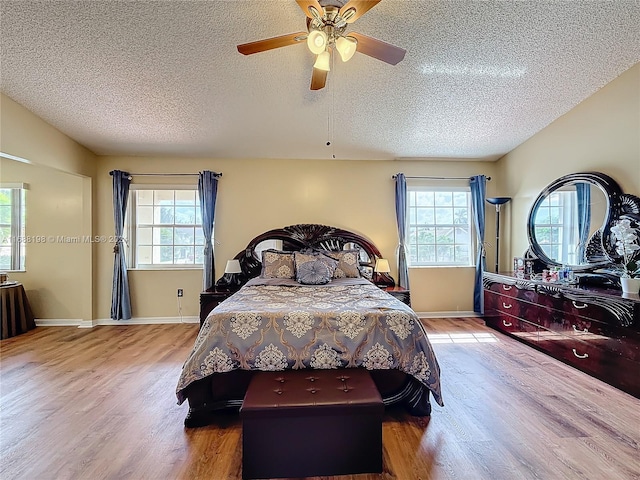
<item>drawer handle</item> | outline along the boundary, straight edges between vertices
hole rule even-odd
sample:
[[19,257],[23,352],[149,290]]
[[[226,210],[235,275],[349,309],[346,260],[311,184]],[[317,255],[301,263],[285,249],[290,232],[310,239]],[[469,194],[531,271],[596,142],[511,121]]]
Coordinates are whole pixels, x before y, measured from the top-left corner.
[[507,323],[503,318],[502,322],[505,327],[509,327],[512,326],[512,323]]
[[575,326],[577,325],[572,325],[573,329],[575,333],[589,333],[588,329],[586,328],[585,328],[582,330],[579,329]]
[[572,350],[575,357],[582,359],[588,358],[588,353],[586,353],[582,355],[578,354],[575,348],[572,349]]
[[511,290],[512,286],[505,285],[503,284],[502,286],[503,290],[507,291]]
[[583,304],[579,304],[574,301],[572,301],[573,306],[577,309],[583,309],[588,307],[588,304],[582,303]]
[[503,304],[502,302],[503,308],[508,309],[512,308],[512,305],[511,304],[507,305],[507,304],[503,302]]

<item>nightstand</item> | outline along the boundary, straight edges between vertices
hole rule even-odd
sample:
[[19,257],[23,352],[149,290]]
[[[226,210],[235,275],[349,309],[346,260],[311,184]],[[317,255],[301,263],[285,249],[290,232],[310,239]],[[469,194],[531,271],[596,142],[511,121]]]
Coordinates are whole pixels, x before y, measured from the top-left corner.
[[410,298],[410,290],[397,286],[392,287],[385,287],[381,289],[390,294],[396,298],[411,307]]
[[201,327],[208,314],[219,304],[238,291],[237,290],[221,289],[214,289],[201,292],[200,297],[200,327]]

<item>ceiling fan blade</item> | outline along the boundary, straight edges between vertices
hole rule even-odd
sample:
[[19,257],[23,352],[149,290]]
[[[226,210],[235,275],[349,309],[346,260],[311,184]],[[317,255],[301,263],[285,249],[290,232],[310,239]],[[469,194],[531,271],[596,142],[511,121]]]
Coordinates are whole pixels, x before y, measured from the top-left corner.
[[237,47],[239,52],[245,55],[249,55],[277,48],[293,45],[297,43],[305,43],[302,41],[306,40],[308,33],[306,32],[299,32],[297,33],[289,34],[239,45]]
[[319,16],[323,16],[323,8],[317,0],[296,0],[300,7],[309,18],[313,19],[316,17],[310,9],[310,7],[314,7],[316,10]]
[[326,80],[328,72],[317,68],[313,68],[313,72],[311,81],[311,85],[310,90],[318,90],[324,88],[326,83]]
[[368,36],[362,34],[350,32],[349,35],[357,39],[357,46],[356,51],[390,64],[395,65],[401,61],[405,57],[406,50]]
[[[347,23],[352,23],[372,8],[382,0],[350,0],[340,9],[339,14],[344,18]],[[354,10],[351,14],[350,10]]]

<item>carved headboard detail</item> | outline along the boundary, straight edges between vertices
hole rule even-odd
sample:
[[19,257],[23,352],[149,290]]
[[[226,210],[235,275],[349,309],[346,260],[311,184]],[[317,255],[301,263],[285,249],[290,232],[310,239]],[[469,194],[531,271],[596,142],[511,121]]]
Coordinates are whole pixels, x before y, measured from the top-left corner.
[[261,260],[256,253],[255,249],[261,243],[267,240],[282,240],[282,250],[289,251],[297,251],[307,248],[320,249],[330,251],[336,251],[343,250],[346,245],[354,244],[354,248],[359,248],[366,253],[366,260],[361,260],[360,265],[373,268],[377,259],[381,258],[381,254],[377,247],[368,239],[356,233],[335,227],[317,224],[298,224],[272,230],[261,234],[252,239],[245,248],[233,258],[239,260],[245,281],[260,275],[262,267]]

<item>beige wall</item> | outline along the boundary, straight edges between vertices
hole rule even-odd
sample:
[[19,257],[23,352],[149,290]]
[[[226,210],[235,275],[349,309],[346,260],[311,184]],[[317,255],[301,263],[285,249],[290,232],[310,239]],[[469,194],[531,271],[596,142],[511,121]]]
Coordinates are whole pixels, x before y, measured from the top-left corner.
[[79,174],[89,177],[93,174],[95,155],[91,152],[56,129],[36,115],[4,94],[0,93],[0,151],[21,158],[38,165],[50,167],[63,171]]
[[511,234],[502,251],[502,265],[508,265],[509,257],[521,255],[528,246],[526,226],[529,211],[537,196],[543,188],[557,178],[570,173],[597,171],[607,174],[617,181],[626,193],[640,195],[640,64],[637,64],[497,162],[500,173],[499,187],[503,194],[513,198],[506,212],[510,223],[505,230]]
[[46,167],[37,166],[0,158],[1,182],[19,182],[28,184],[26,195],[26,225],[25,236],[26,242],[25,272],[10,272],[10,278],[23,283],[35,316],[40,319],[91,319],[90,302],[87,308],[86,295],[91,299],[91,269],[91,244],[82,240],[85,232],[83,220],[83,178]]
[[31,243],[27,246],[26,271],[12,273],[11,278],[23,283],[37,318],[45,319],[58,319],[89,320],[93,318],[93,292],[92,245],[63,242],[58,237],[81,238],[92,233],[92,197],[91,176],[96,156],[5,95],[0,93],[0,152],[5,155],[22,158],[29,163],[0,158],[0,182],[28,182],[26,221],[26,238],[45,237],[46,243]]
[[[96,176],[97,196],[96,206],[97,235],[113,235],[109,170],[118,169],[138,173],[189,173],[207,169],[222,172],[223,176],[219,182],[216,212],[216,279],[221,276],[227,259],[234,257],[253,237],[268,230],[298,223],[319,223],[352,230],[370,238],[393,265],[397,243],[393,174],[403,172],[408,175],[465,176],[476,174],[494,175],[495,163],[475,162],[422,162],[307,160],[208,160],[122,157],[100,157]],[[184,288],[183,314],[190,317],[198,315],[198,298],[202,284],[202,271],[130,271],[133,317],[158,317],[175,316],[177,311],[176,289]],[[410,274],[413,308],[418,311],[472,311],[473,268],[439,268],[435,269],[411,269]],[[109,315],[112,254],[107,245],[97,245],[98,251],[96,291],[99,319]],[[197,182],[196,178],[173,177],[161,180],[165,182]],[[134,177],[134,182],[159,183],[159,177]]]

